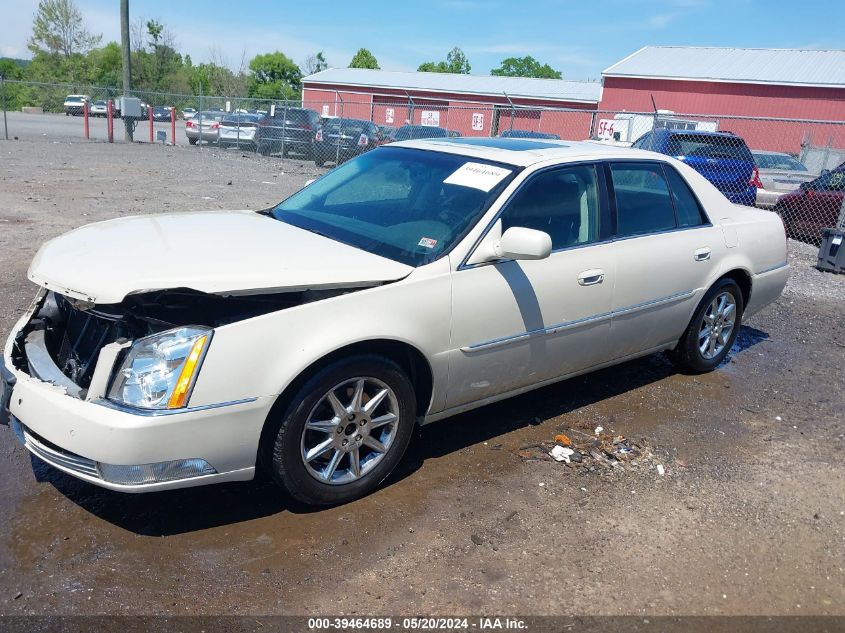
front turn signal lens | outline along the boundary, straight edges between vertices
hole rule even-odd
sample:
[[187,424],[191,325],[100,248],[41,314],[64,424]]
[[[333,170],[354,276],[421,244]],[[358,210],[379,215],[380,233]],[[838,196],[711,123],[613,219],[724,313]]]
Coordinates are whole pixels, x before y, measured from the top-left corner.
[[189,393],[194,382],[197,369],[205,347],[208,338],[206,334],[195,340],[190,352],[184,363],[180,374],[168,402],[168,409],[175,409],[184,407]]

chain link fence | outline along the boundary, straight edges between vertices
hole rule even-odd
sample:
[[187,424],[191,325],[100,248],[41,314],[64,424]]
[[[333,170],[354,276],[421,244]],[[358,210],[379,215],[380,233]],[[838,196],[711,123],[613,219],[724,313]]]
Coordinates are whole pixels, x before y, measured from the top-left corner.
[[[88,138],[102,140],[109,139],[109,106],[113,111],[114,141],[122,141],[124,128],[132,128],[134,140],[247,151],[267,156],[312,161],[318,166],[336,165],[388,142],[420,138],[491,137],[579,140],[650,150],[677,157],[701,173],[733,202],[775,211],[782,217],[790,237],[818,245],[826,227],[845,226],[845,119],[838,110],[825,119],[782,118],[671,112],[660,110],[650,112],[606,111],[493,104],[448,105],[438,101],[384,95],[352,101],[337,92],[328,99],[299,101],[136,91],[131,95],[141,101],[141,117],[122,117],[119,89],[100,86],[3,81],[0,90],[7,138]],[[88,108],[88,123],[83,122],[83,107]]]

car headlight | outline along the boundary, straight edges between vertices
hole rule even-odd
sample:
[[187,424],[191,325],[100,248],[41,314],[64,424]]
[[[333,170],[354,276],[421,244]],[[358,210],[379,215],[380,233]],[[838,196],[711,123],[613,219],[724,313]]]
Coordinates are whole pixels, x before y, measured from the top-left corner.
[[179,409],[186,405],[210,341],[212,329],[191,326],[177,328],[139,339],[133,344],[115,377],[108,394],[109,400],[135,407],[147,409]]

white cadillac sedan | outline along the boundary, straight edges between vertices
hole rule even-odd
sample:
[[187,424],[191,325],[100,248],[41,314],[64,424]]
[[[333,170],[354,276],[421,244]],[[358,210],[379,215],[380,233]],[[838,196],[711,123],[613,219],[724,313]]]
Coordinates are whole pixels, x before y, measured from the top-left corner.
[[272,208],[264,210],[161,215],[117,219],[80,228],[43,245],[31,265],[28,277],[41,288],[33,304],[15,327],[4,348],[2,412],[28,450],[67,474],[116,491],[143,492],[252,478],[262,468],[292,497],[309,504],[336,504],[358,497],[377,487],[401,460],[416,424],[424,424],[589,371],[665,350],[683,372],[714,370],[730,350],[742,319],[778,298],[787,280],[786,240],[781,220],[772,213],[734,205],[694,170],[664,155],[596,144],[524,139],[459,138],[410,141],[384,146],[341,165]]

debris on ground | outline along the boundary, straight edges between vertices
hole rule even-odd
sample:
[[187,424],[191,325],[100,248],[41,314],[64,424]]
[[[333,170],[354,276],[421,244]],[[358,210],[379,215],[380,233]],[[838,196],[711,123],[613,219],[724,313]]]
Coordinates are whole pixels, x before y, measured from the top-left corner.
[[[576,429],[568,429],[566,433],[557,433],[552,442],[540,442],[521,446],[514,452],[525,461],[550,460],[563,463],[573,468],[577,468],[583,472],[594,472],[599,469],[603,470],[633,468],[652,461],[653,455],[644,437],[635,442],[622,435],[612,435],[605,433],[603,427],[597,427],[592,436]],[[665,468],[659,464],[656,469],[661,476],[665,474]]]

